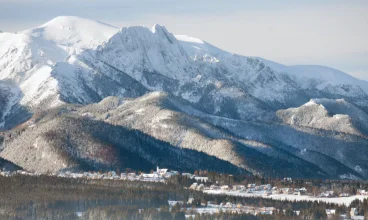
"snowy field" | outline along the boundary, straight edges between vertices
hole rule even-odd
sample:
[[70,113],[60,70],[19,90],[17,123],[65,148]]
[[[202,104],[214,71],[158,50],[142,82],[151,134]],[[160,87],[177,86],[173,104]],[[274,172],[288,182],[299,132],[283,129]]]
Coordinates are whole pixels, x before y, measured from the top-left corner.
[[347,197],[325,198],[313,197],[305,195],[294,195],[276,194],[267,196],[262,193],[249,193],[237,191],[233,191],[211,190],[205,190],[202,192],[210,194],[220,194],[236,196],[247,197],[260,197],[278,200],[299,201],[320,201],[328,203],[333,203],[341,205],[344,204],[348,206],[353,201],[357,199],[362,200],[366,198],[368,199],[368,196],[355,195],[353,196]]

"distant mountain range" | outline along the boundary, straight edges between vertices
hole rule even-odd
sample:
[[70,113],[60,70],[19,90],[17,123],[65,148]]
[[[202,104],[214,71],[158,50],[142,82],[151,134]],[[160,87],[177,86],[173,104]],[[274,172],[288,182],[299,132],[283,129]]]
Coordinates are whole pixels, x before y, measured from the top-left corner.
[[179,170],[203,169],[234,173],[246,173],[271,177],[283,177],[368,179],[368,82],[353,77],[335,69],[319,66],[286,66],[256,57],[248,57],[229,53],[198,39],[182,35],[174,35],[159,24],[150,29],[141,26],[118,28],[103,23],[76,17],[58,17],[39,27],[17,33],[0,33],[0,126],[3,131],[0,137],[0,156],[25,169],[41,172],[69,170],[123,169],[127,167],[146,170],[157,164]]

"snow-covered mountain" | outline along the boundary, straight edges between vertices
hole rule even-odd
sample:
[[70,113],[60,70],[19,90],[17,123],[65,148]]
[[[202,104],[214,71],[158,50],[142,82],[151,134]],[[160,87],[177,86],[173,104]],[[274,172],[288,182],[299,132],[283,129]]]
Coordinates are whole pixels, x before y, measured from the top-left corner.
[[9,125],[14,126],[18,121],[11,116],[21,108],[22,114],[27,114],[28,111],[32,112],[36,111],[38,107],[42,105],[42,108],[60,105],[62,101],[58,98],[59,82],[50,74],[56,63],[63,61],[73,54],[77,54],[87,49],[91,49],[95,48],[103,42],[109,39],[118,30],[115,27],[102,23],[76,17],[58,17],[38,27],[17,33],[0,33],[0,90],[3,90],[1,100],[4,104],[4,108],[0,108],[0,125],[4,126],[10,119],[6,120],[7,117],[16,122]]
[[325,99],[312,99],[307,103],[297,108],[292,108],[284,110],[280,110],[276,113],[283,121],[285,123],[293,125],[310,127],[328,130],[343,132],[363,136],[368,137],[368,115],[354,105],[342,99],[335,100]]
[[[4,129],[12,128],[36,114],[40,114],[46,110],[70,103],[85,105],[99,102],[109,96],[134,99],[145,103],[144,95],[155,91],[163,92],[171,97],[170,106],[175,106],[174,110],[185,114],[187,118],[197,118],[204,121],[206,130],[198,139],[214,138],[211,134],[217,129],[224,129],[227,134],[224,142],[224,148],[235,148],[227,141],[235,141],[236,145],[242,143],[268,157],[279,158],[290,161],[290,154],[295,157],[294,162],[301,160],[314,166],[314,170],[321,169],[321,175],[337,176],[349,173],[360,178],[368,178],[368,169],[359,155],[346,152],[348,147],[352,145],[367,147],[368,82],[360,80],[340,71],[326,67],[316,66],[287,66],[260,58],[243,56],[227,52],[199,39],[183,35],[173,35],[164,26],[156,25],[151,29],[139,26],[118,29],[109,25],[76,17],[58,17],[39,27],[17,33],[0,33],[0,126]],[[119,125],[136,129],[156,138],[177,145],[177,140],[160,135],[160,123],[150,123],[146,126],[141,125],[146,119],[140,117],[136,112],[123,116],[136,118],[135,126],[124,122]],[[227,157],[222,154],[213,154],[210,145],[204,149],[189,142],[182,146],[212,155],[244,169],[258,170],[248,164],[241,162],[247,154],[236,151]],[[336,142],[337,153],[324,149],[329,142]],[[182,129],[173,129],[166,132],[173,132],[170,137],[180,137]],[[7,155],[12,155],[12,150],[5,147]],[[348,159],[347,155],[358,158],[356,160]],[[248,143],[260,143],[255,145],[269,147],[257,147]],[[229,136],[242,137],[238,141]],[[215,152],[221,152],[221,143],[218,148]],[[174,123],[174,128],[184,126]],[[320,158],[325,158],[323,165]],[[21,126],[29,126],[27,122]],[[183,102],[187,104],[174,105]],[[195,123],[190,126],[200,126]]]

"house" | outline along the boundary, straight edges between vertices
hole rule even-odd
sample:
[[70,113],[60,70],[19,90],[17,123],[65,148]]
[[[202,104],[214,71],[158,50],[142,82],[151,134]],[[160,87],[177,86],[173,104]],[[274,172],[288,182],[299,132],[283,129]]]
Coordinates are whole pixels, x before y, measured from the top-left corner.
[[192,179],[196,176],[190,173],[182,173],[182,176],[185,176],[191,179]]
[[187,204],[192,204],[194,202],[194,198],[193,197],[189,197],[188,200]]
[[204,190],[205,187],[204,184],[199,184],[201,185],[197,186],[196,190]]
[[207,207],[212,208],[219,208],[219,205],[213,203],[209,201],[207,204]]
[[170,172],[172,176],[180,175],[179,174],[179,172],[177,171],[172,171]]
[[247,188],[253,188],[257,185],[255,184],[249,184],[248,183]]
[[304,187],[301,188],[297,191],[299,191],[299,195],[305,195],[307,193],[307,189]]
[[168,169],[161,169],[157,166],[156,172],[160,175],[163,176],[167,173]]
[[334,209],[326,209],[326,214],[329,215],[335,215],[336,214],[336,210]]
[[261,185],[260,188],[264,190],[268,190],[272,189],[272,186],[269,184],[265,184],[267,185]]
[[144,178],[159,178],[159,177],[157,173],[147,174],[143,173],[140,175]]
[[268,210],[266,211],[261,211],[260,213],[263,215],[272,215],[273,211],[272,210]]
[[334,193],[333,191],[327,191],[322,193],[321,192],[320,197],[333,197]]
[[221,185],[221,190],[229,190],[229,186],[227,185],[223,185],[222,187]]
[[168,203],[170,207],[172,207],[178,204],[181,205],[185,204],[184,203],[183,201],[176,201],[168,200]]
[[127,179],[135,179],[137,177],[136,173],[128,173],[127,177],[129,178]]
[[207,182],[208,181],[208,177],[196,177],[198,176],[194,177],[195,180],[199,182]]
[[193,183],[190,187],[191,190],[195,190],[197,188],[198,184],[199,183]]
[[293,191],[293,195],[299,195],[299,190],[298,189],[294,189]]
[[349,197],[351,195],[348,193],[342,193],[338,196],[343,197]]
[[292,194],[296,195],[300,195],[299,196],[301,195],[305,195],[307,193],[307,189],[303,187],[303,188],[298,189],[294,189],[294,193]]
[[360,189],[357,190],[357,195],[368,195],[368,191]]
[[283,194],[289,194],[289,192],[293,192],[288,188],[282,188],[281,191]]
[[242,190],[246,187],[243,185],[233,185],[232,189],[235,190]]
[[[283,192],[281,190],[276,188],[277,189],[272,189],[271,193],[272,191],[272,194],[280,194]],[[275,187],[274,186],[274,188],[275,188]]]
[[216,190],[220,189],[220,187],[215,185],[211,185],[210,188],[210,190]]

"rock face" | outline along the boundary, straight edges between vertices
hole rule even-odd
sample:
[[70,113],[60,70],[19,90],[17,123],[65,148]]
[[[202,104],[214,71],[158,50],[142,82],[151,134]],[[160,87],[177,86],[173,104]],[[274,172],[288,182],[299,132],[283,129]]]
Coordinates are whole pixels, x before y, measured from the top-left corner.
[[312,100],[298,108],[292,108],[284,110],[280,110],[277,112],[277,116],[282,119],[284,123],[299,126],[303,126],[346,133],[352,134],[365,137],[368,137],[368,115],[354,105],[342,99],[335,100],[325,99],[312,99]]
[[[272,176],[292,175],[320,178],[337,178],[341,176],[368,177],[367,160],[361,156],[367,147],[368,82],[356,79],[340,71],[320,66],[285,66],[261,58],[247,57],[229,53],[198,39],[182,35],[175,36],[162,26],[156,25],[151,29],[143,27],[126,27],[119,30],[109,25],[76,17],[59,17],[39,27],[15,34],[0,33],[0,128],[8,130],[28,120],[20,126],[31,139],[27,138],[29,153],[38,159],[32,160],[21,158],[19,143],[23,143],[23,135],[4,142],[2,155],[12,161],[17,161],[24,167],[44,172],[72,168],[81,169],[80,155],[92,154],[100,149],[81,149],[76,152],[55,153],[57,149],[65,149],[68,133],[58,127],[71,126],[80,129],[86,140],[95,140],[94,132],[78,125],[85,123],[101,123],[109,129],[135,129],[150,137],[169,145],[166,150],[184,149],[215,158],[225,164],[227,170],[238,169],[256,174]],[[119,158],[114,150],[118,142],[109,142],[112,153],[104,159],[83,160],[86,167],[122,167],[123,158]],[[47,118],[51,109],[64,109],[71,106],[86,115],[67,113],[50,118],[44,123],[34,122],[36,116],[43,115]],[[145,160],[148,164],[156,162],[153,156],[144,157],[141,151],[125,146],[126,150]],[[51,144],[50,139],[44,132],[49,130],[60,134],[59,142]],[[47,170],[42,170],[37,164],[58,161]],[[102,113],[86,109],[100,109],[103,103],[114,106],[110,109],[101,109]],[[293,168],[286,169],[292,163],[300,172]],[[273,172],[270,165],[278,166]],[[108,137],[98,137],[100,141]],[[80,145],[72,143],[73,148]],[[195,168],[185,165],[189,169]]]

